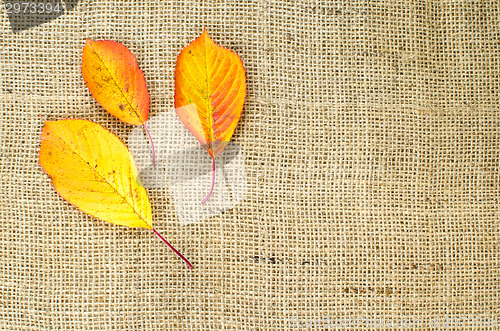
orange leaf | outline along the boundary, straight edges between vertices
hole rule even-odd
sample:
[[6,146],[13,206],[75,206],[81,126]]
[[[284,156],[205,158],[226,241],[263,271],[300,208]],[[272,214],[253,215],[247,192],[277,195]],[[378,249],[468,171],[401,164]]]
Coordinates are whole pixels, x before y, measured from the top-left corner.
[[82,72],[84,80],[91,93],[100,104],[110,113],[119,119],[129,124],[138,125],[142,125],[149,136],[153,150],[153,163],[154,161],[154,149],[151,137],[146,128],[145,123],[148,118],[150,101],[145,79],[142,71],[139,67],[135,56],[123,45],[117,42],[108,40],[100,40],[94,41],[87,39],[83,52],[82,61]]
[[116,224],[131,227],[140,227],[150,229],[156,234],[185,261],[191,266],[188,261],[159,234],[152,226],[152,220],[151,207],[145,190],[138,176],[138,171],[130,153],[125,145],[113,134],[96,123],[84,120],[63,120],[46,122],[42,132],[42,140],[39,157],[41,166],[51,176],[54,187],[61,196],[84,212],[102,220]]
[[202,203],[206,202],[212,191],[215,177],[215,158],[220,155],[230,140],[242,113],[246,91],[245,72],[240,58],[234,53],[214,43],[204,28],[203,33],[189,45],[182,50],[177,59],[175,74],[175,107],[180,120],[193,134],[213,159],[213,169],[212,185],[210,192]]
[[143,72],[139,68],[136,58],[125,46],[117,42],[108,40],[102,40],[94,41],[87,39],[86,44],[83,50],[82,65],[82,73],[86,84],[92,94],[103,107],[114,116],[127,123],[137,125],[142,125],[147,121],[149,110],[149,97]]

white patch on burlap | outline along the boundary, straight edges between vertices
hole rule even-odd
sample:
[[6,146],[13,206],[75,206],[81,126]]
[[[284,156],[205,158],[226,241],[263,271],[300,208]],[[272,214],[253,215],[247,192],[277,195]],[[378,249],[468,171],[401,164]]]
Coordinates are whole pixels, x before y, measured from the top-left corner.
[[197,140],[181,122],[174,110],[151,117],[147,123],[147,127],[151,134],[154,144],[156,156],[156,167],[153,167],[151,146],[142,127],[135,127],[130,133],[128,139],[128,145],[138,168],[141,180],[145,188],[161,188],[168,187],[172,196],[174,205],[180,224],[184,225],[196,223],[200,221],[219,214],[232,208],[244,199],[247,193],[247,181],[244,158],[238,145],[230,142],[222,154],[216,158],[216,170],[215,185],[212,195],[203,206],[201,202],[210,190],[212,171],[212,161],[210,155],[202,148]]

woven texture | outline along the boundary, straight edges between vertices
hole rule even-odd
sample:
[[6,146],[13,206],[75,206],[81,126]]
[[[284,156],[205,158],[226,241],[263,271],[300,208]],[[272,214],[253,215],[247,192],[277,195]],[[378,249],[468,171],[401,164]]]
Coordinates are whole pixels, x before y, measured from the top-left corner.
[[[498,1],[256,1],[82,1],[66,14],[43,24],[14,33],[3,9],[0,21],[0,188],[0,330],[251,330],[326,329],[321,323],[360,318],[422,321],[422,329],[438,318],[500,318],[500,232],[499,228],[500,166],[500,7]],[[176,54],[205,28],[216,42],[240,54],[246,70],[248,91],[244,114],[233,138],[244,158],[248,188],[244,200],[224,212],[191,225],[180,224],[169,186],[148,188],[155,227],[195,265],[191,272],[151,231],[121,227],[91,218],[59,197],[37,161],[43,120],[85,118],[103,124],[125,141],[133,129],[105,112],[88,92],[81,74],[81,56],[86,37],[122,41],[136,56],[144,72],[151,97],[151,116],[173,111],[174,73]],[[199,189],[206,194],[207,182]]]

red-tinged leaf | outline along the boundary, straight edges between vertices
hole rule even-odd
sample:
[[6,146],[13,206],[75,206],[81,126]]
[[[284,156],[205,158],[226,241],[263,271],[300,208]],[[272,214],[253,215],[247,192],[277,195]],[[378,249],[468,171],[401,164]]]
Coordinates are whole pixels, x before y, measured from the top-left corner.
[[215,180],[215,158],[222,153],[232,136],[242,113],[246,91],[245,72],[240,58],[234,53],[214,43],[204,28],[203,33],[189,45],[182,50],[177,59],[175,74],[175,107],[180,120],[189,129],[212,158],[212,184],[209,193],[202,203],[206,202],[212,192]]
[[129,124],[138,125],[143,126],[150,140],[153,153],[153,163],[155,163],[154,147],[151,136],[145,125],[148,118],[150,101],[145,79],[142,71],[139,67],[135,56],[123,45],[117,42],[109,40],[100,40],[94,41],[87,39],[86,44],[83,50],[82,63],[82,72],[85,82],[91,93],[104,109],[119,119]]

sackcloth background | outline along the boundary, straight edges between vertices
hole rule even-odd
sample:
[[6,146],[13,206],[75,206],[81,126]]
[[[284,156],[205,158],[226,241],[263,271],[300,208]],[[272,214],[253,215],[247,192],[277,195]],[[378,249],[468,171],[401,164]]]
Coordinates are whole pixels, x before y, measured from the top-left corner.
[[[499,270],[500,122],[500,6],[498,1],[302,1],[241,0],[233,1],[81,1],[65,14],[46,23],[14,33],[2,3],[0,21],[1,122],[0,129],[1,180],[0,207],[0,330],[257,330],[326,329],[338,319],[383,319],[423,322],[411,328],[426,329],[438,318],[500,318]],[[149,189],[155,227],[195,265],[192,272],[150,231],[122,227],[90,218],[59,197],[37,161],[43,120],[83,117],[104,125],[125,141],[132,128],[105,112],[89,93],[81,75],[81,53],[86,38],[108,38],[124,43],[136,56],[146,78],[151,98],[150,116],[173,111],[175,59],[181,49],[201,33],[204,26],[216,42],[240,54],[246,69],[248,90],[243,116],[232,141],[241,146],[249,188],[245,198],[233,208],[194,224],[180,225],[167,187]],[[484,326],[480,329],[500,330],[500,326]],[[348,329],[370,329],[362,324]]]

